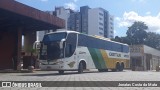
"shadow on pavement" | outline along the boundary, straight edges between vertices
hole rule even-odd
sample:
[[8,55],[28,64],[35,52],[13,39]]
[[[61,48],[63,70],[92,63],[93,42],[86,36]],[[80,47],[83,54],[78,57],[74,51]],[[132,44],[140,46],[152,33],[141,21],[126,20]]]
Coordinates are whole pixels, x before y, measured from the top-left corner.
[[[35,71],[37,72],[27,74],[19,75],[20,76],[61,76],[61,74],[57,73],[59,72],[57,71],[56,73],[54,70],[52,74],[50,70],[47,74],[47,71],[41,71],[41,73],[36,73],[40,71]],[[82,73],[81,74],[95,73],[105,73],[109,72],[110,74],[110,72],[114,73],[113,71],[102,72],[94,71],[85,71]],[[74,75],[80,74],[76,71],[65,71],[64,74],[62,74],[63,75],[69,75],[76,74]],[[123,72],[127,72],[125,71],[120,71]],[[119,73],[120,72],[115,72],[115,73]],[[43,74],[43,72],[44,72],[44,73]]]

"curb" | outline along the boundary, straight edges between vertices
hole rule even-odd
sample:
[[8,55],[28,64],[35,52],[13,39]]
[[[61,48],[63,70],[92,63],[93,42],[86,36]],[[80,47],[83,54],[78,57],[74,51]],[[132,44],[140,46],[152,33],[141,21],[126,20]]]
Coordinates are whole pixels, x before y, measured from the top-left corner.
[[0,73],[33,73],[35,71],[27,70],[0,70]]

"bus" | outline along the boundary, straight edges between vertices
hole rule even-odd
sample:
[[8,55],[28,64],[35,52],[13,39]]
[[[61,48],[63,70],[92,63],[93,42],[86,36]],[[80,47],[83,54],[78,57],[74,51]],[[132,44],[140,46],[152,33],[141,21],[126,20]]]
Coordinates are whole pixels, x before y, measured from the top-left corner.
[[112,41],[106,38],[96,36],[92,36],[73,31],[69,31],[66,30],[62,31],[57,31],[44,35],[42,42],[41,40],[40,50],[40,54],[39,58],[40,64],[40,69],[45,70],[55,70],[59,72],[59,74],[64,74],[64,71],[77,70],[79,74],[80,73],[84,73],[82,72],[86,69],[98,69],[99,72],[103,72],[109,70],[107,69],[111,69],[113,71],[123,71],[124,68],[129,68],[129,57],[130,59],[129,46],[126,44],[121,43],[113,41]]

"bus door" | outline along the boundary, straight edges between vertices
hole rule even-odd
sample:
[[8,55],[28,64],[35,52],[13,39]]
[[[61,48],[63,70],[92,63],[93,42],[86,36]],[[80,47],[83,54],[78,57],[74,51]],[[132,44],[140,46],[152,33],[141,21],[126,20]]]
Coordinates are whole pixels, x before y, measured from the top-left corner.
[[77,42],[77,34],[73,33],[69,33],[66,41],[65,52],[65,56],[67,64],[67,67],[68,65],[70,69],[76,69],[77,67],[76,68],[77,64],[76,57],[76,51],[75,53]]

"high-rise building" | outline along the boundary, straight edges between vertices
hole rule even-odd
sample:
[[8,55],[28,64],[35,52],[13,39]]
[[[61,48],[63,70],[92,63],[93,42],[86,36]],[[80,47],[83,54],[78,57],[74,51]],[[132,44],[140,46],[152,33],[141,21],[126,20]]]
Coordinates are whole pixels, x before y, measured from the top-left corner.
[[[110,15],[108,11],[102,8],[92,8],[94,9],[87,7],[89,6],[82,6],[81,8],[80,6],[80,11],[77,11],[77,12],[70,9],[66,9],[63,7],[55,7],[55,11],[47,11],[49,14],[56,15],[56,16],[65,20],[65,27],[64,29],[72,30],[75,31],[91,35],[97,35],[102,36],[108,38],[114,38],[114,16]],[[39,36],[40,36],[39,38],[40,40],[43,35],[40,35],[39,34],[42,34],[43,31],[42,31],[38,33]],[[48,31],[44,31],[44,35],[47,32],[52,32],[52,30],[46,30]]]
[[76,13],[71,13],[68,19],[68,23],[67,28],[69,30],[78,31],[76,32],[81,32],[81,16],[79,12],[74,12]]
[[81,32],[87,34],[88,34],[88,12],[90,8],[87,6],[82,6],[81,8],[80,6],[80,9],[81,21],[80,25],[81,23]]
[[[71,13],[73,13],[73,10],[69,9],[65,9],[64,7],[55,7],[55,11],[45,11],[48,13],[52,15],[54,15],[60,18],[65,20],[65,28],[63,29],[68,29],[68,26],[67,28],[68,24],[68,18],[69,18]],[[42,31],[37,31],[37,41],[42,41],[44,35],[47,33],[55,31],[56,30],[46,30]]]
[[69,29],[67,28],[68,24],[68,18],[72,15],[70,14],[75,12],[74,11],[70,9],[66,9],[63,7],[55,7],[55,11],[54,14],[58,17],[65,20],[65,29]]
[[114,36],[114,32],[113,34],[114,28],[113,30],[114,25],[113,16],[109,15],[109,12],[104,9],[100,8],[96,8],[92,9],[89,9],[88,14],[88,34],[90,35],[94,35],[103,36],[109,38],[113,38]]
[[104,13],[102,9],[96,8],[94,9],[90,9],[88,13],[88,18],[89,16],[88,21],[88,27],[89,25],[88,30],[88,34],[93,35],[105,36],[104,35]]
[[110,15],[108,11],[102,8],[92,8],[94,9],[87,7],[89,6],[82,6],[81,8],[80,6],[80,11],[78,12],[73,12],[75,11],[68,9],[63,8],[65,7],[56,7],[55,10],[54,15],[63,19],[66,21],[66,25],[65,29],[76,31],[87,34],[92,35],[97,35],[109,38],[113,38],[114,36],[114,17],[111,15]]

